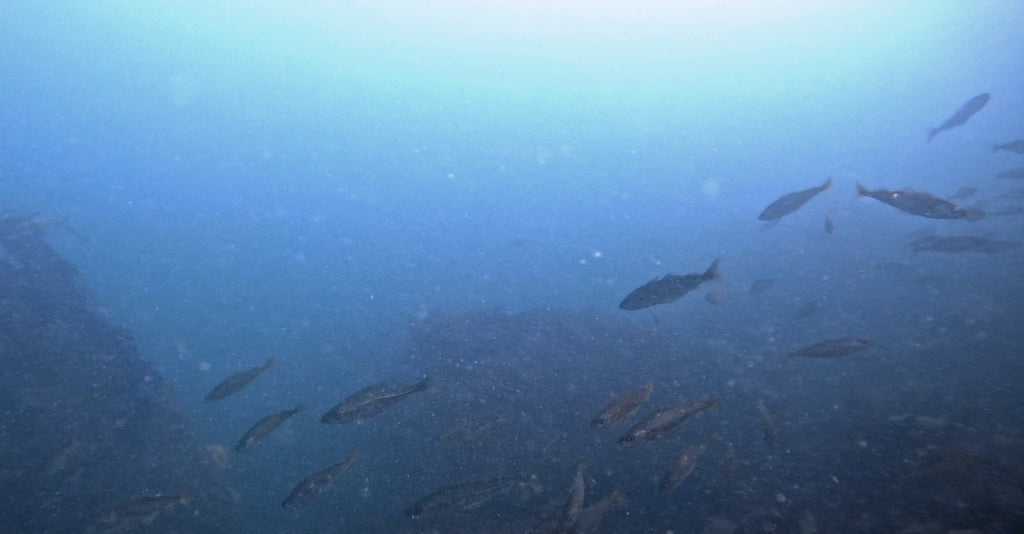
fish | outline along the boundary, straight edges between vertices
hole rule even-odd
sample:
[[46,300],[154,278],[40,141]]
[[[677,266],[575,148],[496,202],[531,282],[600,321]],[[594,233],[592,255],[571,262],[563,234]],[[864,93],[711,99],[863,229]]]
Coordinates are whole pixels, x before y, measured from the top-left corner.
[[622,446],[635,446],[645,444],[660,438],[676,430],[688,419],[692,416],[715,405],[715,401],[711,399],[687,402],[658,411],[635,425],[625,434],[619,438],[618,444]]
[[498,477],[492,479],[469,482],[441,488],[424,497],[406,509],[405,514],[411,518],[448,512],[455,510],[470,510],[478,508],[502,494],[506,494],[519,485],[528,483],[527,479],[511,477]]
[[105,512],[98,520],[96,525],[100,528],[92,530],[106,533],[123,532],[134,530],[142,525],[151,525],[158,516],[178,506],[183,506],[189,503],[189,497],[183,493],[169,494],[158,493],[153,495],[143,495],[132,497],[114,505]]
[[622,489],[616,488],[612,493],[587,507],[581,510],[580,514],[572,534],[592,534],[598,530],[607,512],[613,508],[624,505],[629,501]]
[[774,446],[777,439],[777,432],[775,423],[762,398],[758,400],[756,405],[762,420],[763,440],[770,446]]
[[236,373],[221,381],[214,389],[209,392],[205,398],[205,402],[210,402],[224,399],[236,393],[248,385],[260,375],[274,365],[274,359],[270,358],[262,365]]
[[1020,154],[1024,154],[1024,140],[1015,140],[1010,142],[1001,144],[994,144],[992,152],[994,152],[1002,150],[1015,152]]
[[647,384],[641,388],[623,393],[611,400],[591,422],[590,425],[593,428],[602,428],[613,424],[628,418],[635,414],[641,404],[643,404],[649,397],[653,389],[653,384]]
[[820,186],[806,189],[786,194],[782,196],[767,206],[757,218],[766,221],[778,219],[797,210],[820,193],[830,188],[832,184],[832,178],[830,177]]
[[711,434],[699,442],[685,449],[678,455],[670,468],[665,472],[660,481],[659,485],[658,492],[662,494],[667,494],[679,486],[680,483],[693,471],[699,458],[706,450],[710,444],[718,439],[717,434]]
[[835,229],[833,221],[830,217],[826,216],[824,222],[824,229],[825,233],[831,235]]
[[795,351],[786,354],[786,358],[837,358],[868,350],[872,347],[872,341],[868,339],[846,338],[839,338],[837,339],[828,339],[817,342]]
[[444,428],[432,439],[433,443],[442,446],[451,446],[459,444],[477,444],[490,438],[495,428],[506,421],[498,416],[474,418],[464,418]]
[[300,502],[318,496],[333,486],[337,477],[349,470],[354,463],[360,458],[358,451],[354,451],[343,460],[307,477],[299,483],[282,503],[282,507],[287,509],[293,507]]
[[996,174],[995,177],[1001,179],[1024,179],[1024,167],[1019,167],[1017,168],[1013,168]]
[[751,295],[758,295],[768,290],[774,283],[773,277],[768,279],[759,279],[753,282],[747,292]]
[[620,309],[633,311],[676,301],[705,282],[720,278],[719,259],[716,258],[709,268],[703,274],[693,273],[682,275],[669,274],[655,278],[631,292],[619,305]]
[[43,462],[42,471],[45,476],[52,476],[66,469],[68,464],[68,460],[75,456],[81,444],[73,435],[51,450],[46,456]]
[[958,200],[966,198],[971,196],[979,190],[975,187],[970,186],[966,186],[959,189],[952,195],[948,198],[951,200]]
[[585,500],[586,482],[585,478],[586,464],[581,462],[577,466],[570,492],[569,497],[566,503],[562,521],[562,526],[563,530],[569,530],[573,528],[578,520]]
[[996,217],[1000,217],[1017,215],[1024,214],[1024,206],[1011,206],[1009,207],[990,211],[986,212],[987,216]]
[[328,424],[343,424],[355,421],[364,420],[380,414],[410,395],[427,389],[429,382],[428,378],[418,383],[410,385],[396,386],[380,383],[369,386],[351,395],[335,406],[322,416],[321,423]]
[[953,203],[925,192],[910,190],[891,191],[883,189],[869,190],[857,182],[858,196],[868,196],[910,214],[929,218],[942,219],[957,219],[969,216],[968,212]]
[[970,118],[984,107],[990,99],[990,93],[982,93],[972,98],[965,103],[948,119],[939,126],[929,130],[928,141],[931,141],[938,133],[966,123]]
[[279,412],[265,417],[253,425],[243,436],[235,448],[236,451],[242,451],[250,448],[262,440],[274,431],[281,425],[301,410],[301,404],[293,409]]
[[999,198],[1010,199],[1019,199],[1024,198],[1024,188],[1016,188],[1005,192],[999,195]]
[[909,248],[914,252],[928,251],[949,253],[972,252],[997,253],[1019,248],[1022,244],[1014,242],[999,240],[991,240],[986,238],[973,236],[930,236],[918,239],[910,243]]

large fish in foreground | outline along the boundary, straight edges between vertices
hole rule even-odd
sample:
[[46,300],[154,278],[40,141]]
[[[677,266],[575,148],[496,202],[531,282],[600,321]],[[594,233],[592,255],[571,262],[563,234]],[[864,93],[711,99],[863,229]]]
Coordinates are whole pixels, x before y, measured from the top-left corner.
[[218,384],[204,399],[208,402],[215,401],[223,399],[236,393],[245,387],[261,374],[273,366],[274,362],[273,358],[270,358],[262,365],[233,374]]
[[794,212],[812,199],[820,193],[830,188],[832,184],[832,178],[830,177],[820,186],[806,189],[786,194],[776,200],[767,206],[759,216],[758,219],[767,221],[777,219]]
[[325,424],[342,424],[365,419],[378,415],[410,395],[427,389],[429,382],[425,379],[417,384],[397,386],[381,383],[369,386],[345,399],[322,416],[321,422]]
[[720,274],[718,268],[719,260],[715,259],[711,265],[703,274],[693,273],[683,275],[667,274],[659,278],[655,278],[631,292],[620,304],[619,308],[625,310],[638,310],[661,304],[667,304],[679,299],[705,282],[719,278]]
[[711,399],[696,401],[692,401],[658,411],[634,426],[618,440],[619,445],[626,446],[634,446],[644,444],[655,440],[676,430],[688,419],[692,416],[715,405],[715,401]]
[[636,412],[640,405],[648,399],[653,389],[653,384],[647,384],[641,388],[623,393],[611,400],[599,414],[590,423],[591,427],[596,428],[601,428],[615,423],[631,416]]
[[932,140],[938,133],[966,123],[972,116],[983,108],[988,102],[991,94],[983,93],[972,98],[965,103],[948,119],[939,126],[929,130],[928,141]]
[[300,411],[301,406],[296,406],[294,409],[282,411],[265,417],[253,425],[244,435],[234,449],[240,451],[250,448],[274,431],[282,424]]
[[845,338],[823,340],[787,354],[786,358],[837,358],[868,350],[872,347],[872,342],[867,339]]
[[320,495],[331,487],[338,476],[345,472],[351,467],[353,463],[359,459],[359,455],[357,451],[353,451],[346,459],[327,468],[309,476],[299,483],[282,503],[282,508],[289,508],[301,501]]
[[968,211],[951,202],[925,192],[910,190],[904,190],[892,191],[884,189],[870,190],[858,183],[858,196],[867,196],[910,214],[937,219],[957,219],[967,217]]

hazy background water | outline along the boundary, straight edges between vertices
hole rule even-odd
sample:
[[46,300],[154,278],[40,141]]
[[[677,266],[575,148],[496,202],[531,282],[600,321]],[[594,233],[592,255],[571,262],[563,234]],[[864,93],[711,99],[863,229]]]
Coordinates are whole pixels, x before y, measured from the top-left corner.
[[[969,233],[1003,239],[1021,238],[1020,218],[990,218],[974,224],[909,217],[872,200],[853,200],[856,180],[870,187],[918,187],[943,196],[972,184],[987,208],[1008,184],[991,175],[1021,162],[1019,154],[989,152],[993,143],[1024,137],[1024,51],[1019,34],[1024,8],[1014,2],[858,3],[836,8],[801,2],[757,3],[725,2],[709,8],[650,2],[630,7],[610,2],[429,4],[396,2],[332,3],[60,2],[0,6],[0,188],[4,208],[63,218],[90,243],[56,231],[51,239],[77,266],[111,319],[135,332],[143,355],[169,380],[202,441],[232,444],[257,417],[302,402],[315,414],[374,380],[412,381],[425,371],[400,359],[409,327],[432,317],[465,311],[585,310],[650,327],[653,317],[696,338],[731,340],[740,352],[775,352],[828,336],[863,335],[898,340],[908,332],[927,339],[934,317],[997,308],[1000,318],[1019,314],[1020,254],[914,258],[904,249],[909,239],[930,233]],[[326,462],[337,430],[318,428],[308,412],[265,455],[234,459],[239,485],[258,508],[270,510],[306,466]],[[621,313],[615,306],[628,291],[658,274],[703,271],[714,257],[722,257],[724,302],[712,307],[698,294],[653,312]],[[222,377],[272,356],[281,364],[260,388],[212,408],[199,401]],[[755,218],[762,208],[783,193],[819,184],[832,175],[836,187],[767,230]],[[742,335],[795,312],[805,302],[827,298],[830,318],[751,341]],[[967,124],[925,142],[925,133],[981,91],[993,100]],[[907,285],[873,266],[892,261],[912,264],[913,275],[941,277],[946,285]],[[752,305],[744,292],[754,279],[777,278],[771,300]],[[639,379],[663,371],[647,359],[627,366]],[[825,214],[835,220],[836,234],[822,232]],[[322,462],[306,462],[304,450],[317,450]]]

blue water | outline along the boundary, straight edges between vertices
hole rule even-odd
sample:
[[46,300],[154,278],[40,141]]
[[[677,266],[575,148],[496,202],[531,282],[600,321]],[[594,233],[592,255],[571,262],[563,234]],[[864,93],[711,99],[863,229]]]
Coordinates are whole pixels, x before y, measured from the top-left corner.
[[[1018,185],[992,175],[1024,164],[1021,154],[991,151],[992,144],[1024,138],[1023,6],[1015,2],[858,3],[840,7],[786,1],[771,8],[735,1],[708,8],[657,3],[568,2],[556,8],[532,3],[241,3],[102,1],[0,6],[0,200],[4,209],[65,223],[87,242],[55,227],[47,240],[76,267],[106,318],[134,333],[140,356],[160,375],[198,443],[231,446],[260,417],[302,403],[306,411],[251,451],[232,455],[222,474],[244,513],[238,532],[445,531],[443,520],[411,521],[401,511],[435,488],[488,476],[541,472],[546,491],[523,502],[492,504],[480,516],[532,529],[524,517],[555,518],[581,456],[589,462],[595,499],[626,486],[631,504],[608,513],[607,532],[697,531],[716,518],[756,533],[743,519],[774,508],[793,526],[810,513],[821,531],[884,531],[937,520],[940,528],[987,528],[1024,521],[999,506],[965,518],[931,512],[920,502],[956,508],[963,494],[907,502],[899,515],[853,525],[846,520],[885,515],[862,501],[871,486],[917,475],[890,471],[951,447],[1015,473],[1019,491],[1024,424],[1012,401],[1020,394],[1021,249],[999,254],[910,254],[907,243],[928,234],[964,234],[1024,241],[1021,216],[949,221],[911,216],[854,194],[856,181],[872,188],[914,188],[947,197],[965,185],[980,191],[961,203],[990,211],[1014,205],[998,195]],[[714,395],[723,407],[651,450],[617,450],[612,433],[598,437],[585,424],[612,394],[653,381],[656,391],[640,416],[678,400]],[[375,381],[408,384],[437,373],[430,390],[361,425],[338,428],[318,424],[322,411]],[[616,308],[624,295],[657,275],[701,272],[719,256],[724,277],[671,304],[634,313]],[[509,417],[499,439],[513,445],[438,453],[429,440],[461,411]],[[680,449],[714,430],[724,437],[683,484],[693,507],[654,494],[657,476]],[[340,459],[354,448],[365,457],[351,476],[295,514],[279,504],[301,478]],[[870,337],[877,347],[867,359],[778,364],[787,351],[829,337]],[[523,355],[498,336],[483,346],[478,375],[441,362],[462,360],[491,323],[531,350],[555,346],[590,353]],[[783,194],[820,184],[832,175],[835,187],[772,226],[755,219],[764,207]],[[213,406],[201,400],[222,378],[270,358],[279,364],[239,394]],[[963,126],[924,138],[970,97],[991,92],[991,102]],[[941,430],[912,428],[913,446],[876,448],[867,435],[907,444],[897,428],[906,414],[943,420]],[[758,397],[766,399],[782,429],[775,450],[759,443]],[[476,325],[444,338],[428,358],[413,334],[447,323]],[[859,490],[836,494],[833,471],[864,473]],[[528,333],[551,321],[561,325],[546,346]],[[772,289],[755,299],[746,288],[763,277],[776,279]],[[508,399],[492,385],[507,379],[521,393]],[[462,512],[449,525],[456,530],[481,518]],[[791,318],[807,302],[821,303],[808,318]],[[884,478],[858,467],[879,459]],[[848,458],[846,448],[871,450],[870,458]],[[750,483],[714,483],[726,474]],[[835,234],[823,232],[824,217],[834,220]]]

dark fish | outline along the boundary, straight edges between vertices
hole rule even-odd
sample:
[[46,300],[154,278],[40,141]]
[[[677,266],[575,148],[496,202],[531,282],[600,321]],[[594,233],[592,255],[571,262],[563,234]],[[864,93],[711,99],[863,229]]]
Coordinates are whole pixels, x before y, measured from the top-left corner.
[[973,115],[979,111],[986,105],[990,98],[989,93],[982,93],[970,99],[957,110],[952,116],[939,126],[929,130],[928,141],[932,140],[938,133],[966,123]]
[[602,522],[605,516],[610,509],[623,505],[627,503],[627,498],[621,489],[616,488],[613,493],[592,504],[581,511],[579,518],[571,534],[591,534],[596,533]]
[[777,439],[777,432],[774,420],[771,414],[767,409],[762,399],[758,399],[757,404],[757,408],[762,420],[763,440],[770,446],[774,446]]
[[270,358],[263,365],[233,374],[217,385],[204,399],[208,402],[221,400],[236,393],[245,387],[266,370],[272,367],[274,363],[274,359]]
[[774,278],[768,279],[759,279],[752,283],[748,291],[749,295],[758,295],[768,290],[774,283]]
[[823,185],[802,190],[786,194],[776,200],[767,206],[759,216],[758,220],[775,220],[794,212],[812,199],[820,193],[830,188],[832,184],[832,180],[830,176]]
[[511,477],[500,477],[488,480],[475,481],[442,488],[424,497],[408,508],[405,512],[407,516],[413,518],[431,514],[448,512],[454,510],[470,510],[478,508],[502,494],[506,494],[519,485],[526,483],[526,479],[519,479]]
[[353,451],[346,459],[323,470],[309,476],[299,483],[282,503],[282,508],[290,508],[300,501],[315,497],[321,494],[330,488],[338,476],[345,472],[351,467],[353,463],[359,459],[359,455],[357,451]]
[[151,525],[159,515],[181,505],[186,505],[189,501],[187,496],[183,494],[155,495],[143,495],[130,498],[113,506],[98,519],[97,524],[100,532],[125,532],[134,530],[142,525]]
[[618,443],[623,446],[632,446],[641,445],[653,441],[678,429],[688,418],[715,405],[715,400],[709,400],[692,401],[658,411],[632,427],[626,434],[619,438]]
[[824,222],[824,227],[825,233],[831,235],[834,231],[834,224],[830,217],[826,216]]
[[381,383],[369,386],[348,397],[323,415],[321,422],[325,424],[343,424],[355,421],[368,419],[381,413],[399,402],[411,394],[427,389],[429,381],[425,379],[419,383],[410,385],[396,386]]
[[954,194],[948,198],[952,200],[957,200],[966,198],[971,196],[979,190],[976,187],[966,186],[957,190]]
[[718,439],[717,434],[712,434],[701,441],[683,450],[677,457],[670,468],[665,472],[660,482],[658,492],[662,494],[670,493],[673,490],[693,471],[699,458],[706,450],[711,443]]
[[913,252],[927,251],[951,253],[966,252],[974,252],[995,253],[1008,251],[1020,247],[1020,243],[998,240],[991,240],[986,238],[973,236],[931,236],[918,239],[909,244],[910,248]]
[[820,341],[798,350],[791,352],[786,355],[787,358],[833,358],[842,357],[871,349],[872,343],[869,339],[839,338],[841,339],[831,339]]
[[996,174],[995,177],[1002,179],[1024,179],[1024,167],[1018,167],[1001,172]]
[[250,448],[274,431],[282,424],[301,410],[301,405],[289,410],[287,410],[267,416],[256,423],[247,431],[236,446],[234,450],[241,451]]
[[1002,144],[994,144],[992,151],[994,152],[1002,150],[1010,151],[1022,154],[1024,154],[1024,140],[1017,140]]
[[640,405],[648,399],[653,389],[653,384],[648,384],[639,389],[626,392],[612,399],[598,415],[591,421],[590,426],[594,428],[600,428],[611,425],[622,420],[630,417],[636,412]]
[[910,214],[939,219],[956,219],[968,216],[967,211],[948,201],[924,192],[909,190],[890,191],[885,189],[869,190],[858,183],[858,196],[867,196]]
[[638,310],[661,304],[671,303],[698,287],[704,282],[716,279],[720,276],[718,266],[719,262],[717,258],[703,274],[692,273],[684,275],[667,274],[659,278],[655,278],[633,291],[620,303],[619,308],[625,310]]

